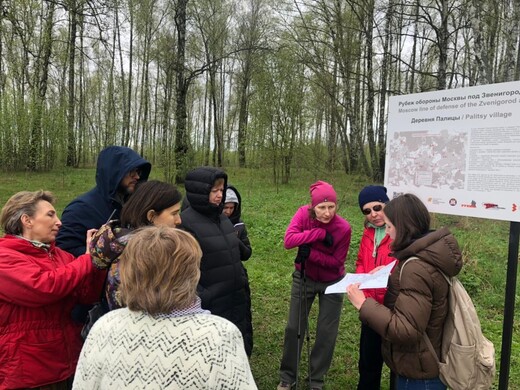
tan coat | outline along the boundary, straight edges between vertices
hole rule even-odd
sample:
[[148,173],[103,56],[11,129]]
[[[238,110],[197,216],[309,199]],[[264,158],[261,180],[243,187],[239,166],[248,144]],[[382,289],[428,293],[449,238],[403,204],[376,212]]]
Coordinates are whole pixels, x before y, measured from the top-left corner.
[[[448,229],[444,228],[421,237],[404,250],[393,254],[399,261],[389,279],[389,284],[383,307],[370,297],[365,301],[360,310],[360,319],[382,336],[383,342],[382,350],[385,363],[395,372],[410,379],[426,379],[438,377],[439,373],[436,359],[432,355],[423,339],[423,334],[425,330],[438,354],[440,350],[442,327],[448,311],[448,284],[438,269],[440,269],[448,276],[456,276],[462,267],[462,255],[456,240]],[[413,261],[405,266],[399,283],[399,275],[403,262],[411,256],[419,257],[422,261]]]

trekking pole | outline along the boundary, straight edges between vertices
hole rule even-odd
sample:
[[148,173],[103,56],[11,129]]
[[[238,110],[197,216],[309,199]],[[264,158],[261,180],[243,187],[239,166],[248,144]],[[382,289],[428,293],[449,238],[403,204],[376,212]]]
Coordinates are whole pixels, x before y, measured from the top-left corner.
[[309,323],[307,305],[307,289],[305,269],[305,262],[302,262],[301,273],[300,278],[303,278],[303,293],[305,297],[304,315],[305,317],[306,325],[305,330],[306,328],[306,345],[307,349],[308,371],[308,376],[309,388],[311,388],[311,384],[312,380],[311,376],[311,372],[310,349],[310,342],[309,327]]
[[307,294],[305,275],[305,263],[310,253],[310,246],[306,244],[298,247],[298,253],[295,260],[295,264],[300,264],[300,276],[299,280],[298,303],[298,310],[297,312],[298,318],[297,341],[296,366],[295,388],[298,389],[299,379],[301,353],[301,349],[303,346],[304,341],[302,339],[302,306],[304,303],[302,296],[303,292],[305,295],[305,303],[304,310],[305,312],[307,339],[309,339],[308,332],[307,303],[307,299],[306,292]]
[[298,309],[298,321],[297,340],[296,369],[296,374],[295,389],[298,389],[299,381],[299,372],[301,353],[301,349],[300,345],[301,341],[301,323],[302,319],[301,316],[303,300],[302,297],[303,284],[302,271],[305,268],[302,262],[300,270],[299,288]]

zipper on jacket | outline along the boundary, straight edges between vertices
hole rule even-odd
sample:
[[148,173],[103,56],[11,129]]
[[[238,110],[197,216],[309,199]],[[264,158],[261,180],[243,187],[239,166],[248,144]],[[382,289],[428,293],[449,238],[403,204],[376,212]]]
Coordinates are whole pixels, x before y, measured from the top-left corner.
[[47,251],[48,257],[50,260],[55,270],[57,267],[57,266],[54,256],[50,250]]
[[372,254],[374,261],[374,268],[377,267],[378,248],[378,247],[376,244],[376,235],[374,231],[373,246],[374,248]]

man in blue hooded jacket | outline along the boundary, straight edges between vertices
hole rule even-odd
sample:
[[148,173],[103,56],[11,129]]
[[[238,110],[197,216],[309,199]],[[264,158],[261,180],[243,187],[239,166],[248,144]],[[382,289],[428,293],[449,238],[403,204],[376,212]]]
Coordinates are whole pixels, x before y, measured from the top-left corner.
[[64,210],[61,219],[62,224],[56,242],[59,247],[71,253],[77,257],[86,252],[85,239],[87,230],[100,227],[110,219],[118,219],[123,204],[134,191],[137,183],[148,179],[151,169],[151,164],[132,149],[127,147],[117,146],[109,146],[101,151],[98,157],[96,173],[96,186],[86,193],[81,195],[68,204]]
[[[86,193],[81,195],[68,204],[64,210],[61,219],[62,224],[56,240],[56,245],[78,257],[86,252],[86,234],[89,229],[98,229],[110,219],[118,219],[123,204],[134,191],[138,182],[147,181],[151,168],[151,164],[132,149],[127,147],[117,146],[109,146],[101,151],[98,156],[96,172],[96,186]],[[71,314],[72,318],[79,323],[85,323],[90,305],[76,305]]]

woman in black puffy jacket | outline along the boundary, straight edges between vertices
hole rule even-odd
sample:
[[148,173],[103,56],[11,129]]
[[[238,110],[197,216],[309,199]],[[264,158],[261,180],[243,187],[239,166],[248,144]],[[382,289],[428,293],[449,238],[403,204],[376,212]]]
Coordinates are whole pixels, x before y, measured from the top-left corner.
[[202,302],[202,308],[209,310],[214,314],[227,319],[236,325],[240,330],[244,339],[246,353],[250,357],[252,350],[252,339],[250,323],[250,309],[248,304],[246,287],[247,279],[241,262],[240,243],[232,223],[222,212],[225,201],[225,189],[227,185],[227,176],[225,172],[219,169],[211,167],[201,167],[188,172],[185,182],[186,196],[189,206],[181,212],[182,223],[181,228],[191,233],[197,240],[202,249],[203,255],[201,262],[201,276],[197,290]]

